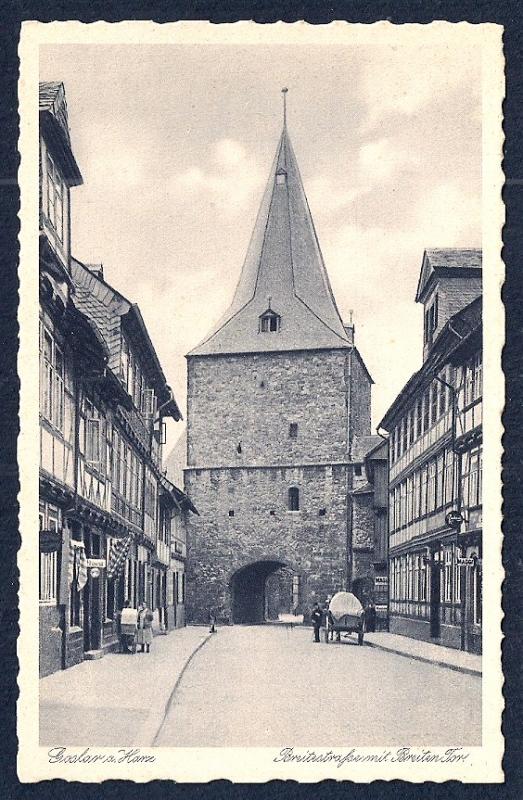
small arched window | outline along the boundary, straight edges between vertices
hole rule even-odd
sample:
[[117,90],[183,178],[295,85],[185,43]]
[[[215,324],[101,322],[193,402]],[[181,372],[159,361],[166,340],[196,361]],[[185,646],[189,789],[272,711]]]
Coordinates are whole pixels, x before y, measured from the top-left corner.
[[276,172],[276,184],[279,185],[284,185],[286,182],[287,174],[285,170],[281,168]]
[[299,489],[296,487],[291,487],[288,491],[288,511],[300,511],[300,502]]

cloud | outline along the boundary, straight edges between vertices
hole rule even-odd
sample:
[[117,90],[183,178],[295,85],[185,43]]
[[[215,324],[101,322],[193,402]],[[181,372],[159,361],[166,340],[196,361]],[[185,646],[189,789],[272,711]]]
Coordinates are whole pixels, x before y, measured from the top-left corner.
[[183,172],[175,176],[171,183],[171,194],[178,198],[181,191],[184,198],[188,195],[199,201],[203,196],[207,196],[208,201],[226,215],[233,216],[245,210],[259,200],[259,189],[263,179],[263,174],[254,158],[249,155],[241,143],[231,139],[220,139],[215,145],[207,160],[202,166],[190,166]]
[[370,185],[391,179],[406,165],[414,166],[415,155],[409,155],[395,142],[390,138],[384,137],[361,145],[358,156],[358,164],[360,172],[360,182],[365,183],[367,190]]
[[411,116],[421,113],[425,107],[446,101],[450,95],[458,90],[462,94],[479,96],[481,81],[481,55],[478,48],[460,45],[448,46],[443,44],[439,47],[424,47],[400,48],[393,46],[377,48],[363,66],[360,84],[362,94],[367,104],[367,124],[372,127],[389,114]]

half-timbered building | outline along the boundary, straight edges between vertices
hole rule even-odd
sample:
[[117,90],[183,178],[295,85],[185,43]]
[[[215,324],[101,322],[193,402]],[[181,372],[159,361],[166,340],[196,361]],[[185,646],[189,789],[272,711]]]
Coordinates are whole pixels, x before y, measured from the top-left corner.
[[409,380],[383,418],[380,426],[389,432],[389,501],[390,631],[476,652],[481,652],[482,474],[481,446],[482,438],[482,255],[480,250],[426,250],[423,260],[416,298],[424,307],[423,366]]

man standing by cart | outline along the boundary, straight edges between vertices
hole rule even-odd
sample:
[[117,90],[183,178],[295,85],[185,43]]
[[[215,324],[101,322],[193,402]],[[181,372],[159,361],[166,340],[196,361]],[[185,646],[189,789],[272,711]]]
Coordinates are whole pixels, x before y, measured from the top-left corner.
[[314,634],[314,642],[320,642],[320,631],[322,620],[323,615],[318,603],[315,603],[313,609],[311,613],[311,621],[313,626]]

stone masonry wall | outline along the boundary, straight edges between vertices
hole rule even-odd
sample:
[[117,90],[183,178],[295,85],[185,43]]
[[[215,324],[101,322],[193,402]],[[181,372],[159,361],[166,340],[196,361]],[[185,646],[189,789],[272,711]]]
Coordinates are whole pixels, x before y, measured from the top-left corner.
[[371,435],[371,385],[368,376],[355,352],[351,357],[351,368],[350,415],[351,438]]
[[[301,606],[308,611],[315,600],[323,601],[330,595],[346,586],[347,552],[347,466],[332,467],[280,468],[188,469],[185,474],[185,489],[201,516],[192,515],[188,522],[188,554],[187,615],[190,622],[207,621],[209,608],[215,608],[221,621],[232,621],[231,577],[238,569],[258,561],[276,561],[287,565],[301,577]],[[291,485],[300,488],[300,512],[289,512],[287,507],[288,489]],[[320,509],[325,509],[325,515],[320,515]]]
[[[229,466],[266,465],[345,460],[348,452],[348,396],[347,353],[343,351],[320,351],[316,352],[271,353],[220,357],[191,357],[188,364],[188,466]],[[290,423],[298,423],[298,433],[296,439],[289,436]]]

